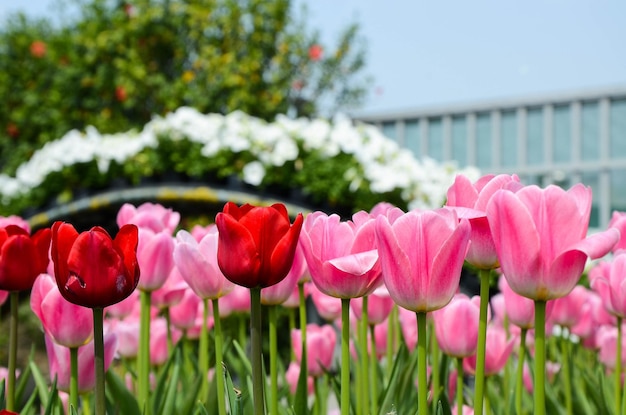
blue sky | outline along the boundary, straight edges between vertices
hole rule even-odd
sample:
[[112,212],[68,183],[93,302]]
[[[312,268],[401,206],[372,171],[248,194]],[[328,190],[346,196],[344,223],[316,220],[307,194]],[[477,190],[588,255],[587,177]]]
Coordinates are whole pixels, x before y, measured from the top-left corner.
[[[348,22],[358,21],[368,46],[368,65],[366,71],[374,80],[368,101],[360,112],[374,113],[452,103],[465,103],[495,98],[506,98],[626,84],[626,23],[626,1],[620,0],[535,0],[515,1],[477,0],[473,1],[359,0],[296,0],[296,4],[306,3],[309,11],[309,26],[319,29],[324,42],[332,43]],[[55,0],[30,0],[22,3],[0,1],[0,20],[10,11],[19,10],[38,16],[54,13]]]

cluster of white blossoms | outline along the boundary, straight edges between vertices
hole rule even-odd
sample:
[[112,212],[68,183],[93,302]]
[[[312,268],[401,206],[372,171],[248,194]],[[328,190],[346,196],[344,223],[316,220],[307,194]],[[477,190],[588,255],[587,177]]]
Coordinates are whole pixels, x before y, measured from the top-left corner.
[[[366,182],[373,193],[384,193],[399,189],[410,208],[432,208],[443,205],[447,188],[452,184],[455,175],[461,173],[478,179],[479,173],[475,168],[458,169],[454,163],[441,164],[429,159],[417,160],[409,150],[402,148],[393,140],[384,136],[377,127],[356,123],[341,115],[330,121],[319,119],[292,119],[279,115],[274,122],[269,123],[238,111],[225,115],[200,113],[188,106],[162,117],[156,117],[141,130],[115,134],[101,134],[91,126],[84,132],[72,130],[59,139],[49,142],[18,168],[15,177],[0,173],[0,200],[5,203],[29,193],[32,189],[42,184],[48,175],[74,164],[95,161],[101,173],[107,173],[111,160],[122,164],[146,148],[156,148],[159,143],[158,136],[173,140],[187,139],[202,145],[201,154],[209,159],[221,151],[248,152],[253,160],[244,166],[241,173],[244,181],[252,185],[262,184],[267,169],[279,167],[300,157],[300,150],[307,152],[315,151],[329,160],[341,152],[354,156],[354,166],[348,170],[344,178],[353,191]],[[309,169],[315,166],[302,166]]]

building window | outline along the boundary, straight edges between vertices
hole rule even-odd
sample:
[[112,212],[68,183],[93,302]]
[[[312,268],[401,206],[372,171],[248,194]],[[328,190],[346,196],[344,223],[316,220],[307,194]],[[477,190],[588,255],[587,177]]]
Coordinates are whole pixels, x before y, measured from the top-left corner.
[[411,120],[405,122],[405,132],[404,146],[413,152],[416,157],[421,157],[421,140],[419,124],[418,120]]
[[526,147],[527,165],[540,165],[544,163],[544,148],[543,125],[543,113],[541,108],[532,108],[527,111],[527,126],[526,131],[527,135],[526,140]]
[[589,102],[582,105],[582,126],[581,143],[582,147],[581,152],[581,158],[586,161],[599,160],[600,156],[599,127],[599,106],[597,102]]
[[565,163],[571,161],[571,148],[572,144],[571,127],[571,121],[570,106],[567,105],[554,106],[553,125],[553,161],[556,163]]
[[457,161],[459,167],[463,167],[467,165],[468,142],[467,137],[467,125],[465,116],[456,116],[452,118],[452,156],[453,160]]
[[428,156],[438,161],[443,161],[443,126],[441,118],[428,119]]
[[382,129],[383,135],[387,137],[392,139],[397,142],[398,141],[396,123],[395,121],[391,122],[386,122],[382,124]]
[[476,118],[476,161],[477,167],[483,169],[492,168],[492,150],[493,146],[492,143],[491,120],[490,113],[479,113]]
[[503,111],[501,118],[501,132],[500,136],[501,140],[500,151],[500,155],[501,165],[504,167],[513,167],[517,165],[517,121],[516,111]]
[[583,173],[581,177],[583,184],[592,188],[592,203],[589,226],[591,228],[600,228],[600,205],[599,207],[600,194],[599,190],[600,188],[599,177],[599,173],[593,172],[587,172]]
[[626,177],[626,169],[615,169],[611,171],[611,176],[610,197],[611,203],[610,210],[611,212],[615,211],[626,212],[626,193],[625,189]]
[[619,100],[616,100],[611,103],[610,116],[610,126],[611,158],[619,159],[620,158],[626,158],[626,99]]

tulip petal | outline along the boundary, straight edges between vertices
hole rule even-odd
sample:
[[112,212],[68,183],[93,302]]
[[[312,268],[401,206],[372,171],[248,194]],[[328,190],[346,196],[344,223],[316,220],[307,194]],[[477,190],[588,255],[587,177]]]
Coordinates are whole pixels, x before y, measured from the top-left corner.
[[218,263],[220,268],[226,277],[231,281],[236,284],[250,288],[258,286],[258,281],[251,280],[251,276],[257,276],[260,268],[260,257],[253,237],[247,228],[241,225],[236,219],[229,215],[224,213],[218,213],[216,217],[216,222],[219,232],[218,255]]
[[487,207],[487,213],[490,223],[491,231],[503,272],[506,276],[510,286],[514,291],[521,294],[522,292],[532,295],[541,268],[540,249],[540,239],[532,217],[528,209],[513,192],[506,190],[499,190],[492,198]]
[[333,259],[328,262],[340,271],[357,276],[363,275],[371,270],[376,264],[378,260],[378,250],[371,250],[369,251],[363,252],[346,256]]

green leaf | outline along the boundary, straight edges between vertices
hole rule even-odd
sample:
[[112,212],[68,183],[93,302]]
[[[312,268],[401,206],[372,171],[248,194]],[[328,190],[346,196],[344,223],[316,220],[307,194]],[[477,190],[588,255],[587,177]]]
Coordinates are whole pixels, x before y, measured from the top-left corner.
[[132,415],[141,413],[138,402],[135,397],[126,387],[122,379],[112,370],[107,370],[105,377],[107,389],[106,392],[111,403],[121,415]]

